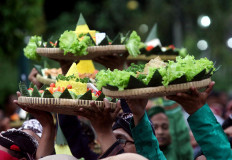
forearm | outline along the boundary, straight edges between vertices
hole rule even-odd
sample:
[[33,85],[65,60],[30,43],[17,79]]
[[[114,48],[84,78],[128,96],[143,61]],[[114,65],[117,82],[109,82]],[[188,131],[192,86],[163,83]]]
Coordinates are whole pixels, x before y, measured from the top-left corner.
[[105,131],[97,131],[96,129],[97,137],[97,141],[100,143],[103,154],[109,147],[110,149],[110,146],[116,142],[116,138],[113,134],[111,127],[109,130]]
[[133,119],[132,118],[131,124],[131,128],[132,134],[135,144],[137,153],[149,159],[164,160],[166,160],[165,155],[164,157],[163,153],[159,148],[159,146],[158,141],[153,132],[152,127],[149,121],[146,112],[136,126]]
[[203,152],[207,159],[232,159],[232,154],[230,146],[230,144],[228,141],[228,139],[223,131],[221,126],[220,125],[217,121],[212,112],[207,104],[204,105],[204,106],[199,109],[188,118],[188,122],[196,140],[200,146]]
[[39,146],[38,146],[36,154],[36,158],[39,158],[47,156],[52,154],[53,152],[54,154],[54,147],[55,131],[55,126],[52,124],[44,126],[43,125],[43,129],[42,136],[39,142]]

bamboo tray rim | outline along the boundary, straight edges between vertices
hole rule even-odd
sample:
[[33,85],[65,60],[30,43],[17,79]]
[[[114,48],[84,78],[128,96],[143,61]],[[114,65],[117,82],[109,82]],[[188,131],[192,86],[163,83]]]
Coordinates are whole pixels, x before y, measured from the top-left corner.
[[91,46],[87,48],[88,55],[77,56],[71,53],[67,53],[65,56],[63,50],[59,48],[42,48],[38,47],[36,50],[37,54],[38,54],[41,56],[43,56],[54,59],[61,59],[73,61],[74,60],[80,60],[93,59],[97,57],[102,56],[116,54],[123,54],[128,52],[125,45],[103,45],[99,46]]
[[142,98],[148,98],[165,96],[169,95],[173,95],[179,92],[184,92],[188,91],[190,87],[195,87],[198,89],[204,88],[208,86],[211,81],[211,78],[207,78],[200,81],[194,81],[185,83],[169,85],[167,87],[163,86],[153,87],[140,88],[134,89],[129,89],[121,91],[114,91],[107,89],[103,87],[102,92],[107,96],[117,98],[125,98],[129,99]]
[[[51,112],[54,112],[62,114],[73,115],[78,115],[79,108],[82,108],[91,110],[91,107],[90,102],[94,101],[98,108],[105,108],[104,103],[103,101],[87,100],[73,99],[55,98],[48,98],[34,97],[30,97],[20,96],[18,99],[18,101],[19,105],[24,106],[35,109]],[[110,102],[109,101],[111,110],[112,111],[115,109],[116,105],[116,103]]]

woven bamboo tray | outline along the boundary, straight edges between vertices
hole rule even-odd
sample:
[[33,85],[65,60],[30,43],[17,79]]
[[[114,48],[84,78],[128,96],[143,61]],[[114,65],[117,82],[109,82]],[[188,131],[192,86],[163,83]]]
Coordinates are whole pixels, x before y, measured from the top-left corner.
[[[18,101],[19,105],[24,106],[30,108],[41,110],[45,111],[58,113],[62,114],[73,115],[78,115],[78,110],[79,108],[83,108],[91,110],[91,107],[90,102],[93,100],[85,100],[71,99],[53,98],[46,98],[32,97],[28,97],[20,96],[18,99]],[[95,101],[95,103],[98,107],[103,108],[104,108],[104,102],[102,101]],[[110,102],[110,106],[112,111],[115,109],[116,105],[116,103],[114,103]]]
[[161,59],[165,61],[170,60],[176,60],[176,55],[153,55],[149,56],[143,55],[139,55],[135,57],[129,55],[127,58],[127,60],[133,60],[131,61],[137,60],[146,61],[150,61],[150,60],[155,58],[159,56]]
[[55,83],[56,81],[56,80],[49,78],[44,78],[42,75],[38,74],[37,73],[36,78],[39,82],[43,84],[50,85],[51,83]]
[[190,87],[194,87],[198,89],[204,88],[208,86],[211,81],[211,79],[210,78],[199,81],[196,81],[179,84],[170,85],[166,87],[165,86],[151,87],[135,89],[131,89],[120,91],[112,91],[103,87],[103,92],[106,96],[118,98],[134,99],[137,98],[148,98],[165,96],[169,95],[173,95],[179,92],[184,92],[188,91]]
[[104,46],[92,46],[87,48],[87,50],[88,54],[84,56],[75,56],[75,55],[71,53],[66,53],[68,54],[64,55],[64,51],[58,48],[37,48],[37,50],[36,50],[39,55],[47,57],[53,59],[70,60],[70,61],[77,60],[81,60],[92,59],[101,56],[115,54],[123,54],[128,52],[125,46],[126,45],[106,45]]

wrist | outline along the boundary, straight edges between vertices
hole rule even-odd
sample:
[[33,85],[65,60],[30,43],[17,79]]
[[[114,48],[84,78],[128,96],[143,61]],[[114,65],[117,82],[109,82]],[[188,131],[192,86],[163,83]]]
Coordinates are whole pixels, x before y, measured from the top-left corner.
[[143,113],[141,113],[138,115],[133,115],[134,123],[135,126],[137,126],[143,117],[145,113],[144,111]]
[[110,126],[111,127],[107,127],[103,128],[105,127],[98,128],[93,126],[94,129],[97,134],[97,135],[101,136],[108,135],[112,133],[112,127]]
[[105,133],[107,132],[102,133],[104,132],[100,133],[102,132],[97,133],[97,140],[100,144],[102,149],[102,152],[105,152],[110,146],[116,142],[116,138],[113,133],[112,129],[111,128],[111,132],[109,132]]
[[194,114],[196,112],[205,105],[199,105],[195,106],[195,107],[188,110],[185,111],[190,115]]

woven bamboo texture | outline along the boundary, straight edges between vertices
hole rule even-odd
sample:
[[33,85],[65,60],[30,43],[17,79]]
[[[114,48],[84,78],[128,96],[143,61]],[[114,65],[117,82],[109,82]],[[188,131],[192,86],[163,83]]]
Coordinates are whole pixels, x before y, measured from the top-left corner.
[[128,99],[143,98],[148,98],[165,96],[169,95],[173,95],[179,92],[185,92],[189,90],[191,88],[189,87],[194,87],[198,89],[204,88],[208,86],[211,81],[211,79],[210,78],[199,81],[196,81],[179,84],[170,85],[166,87],[164,86],[152,87],[133,89],[129,89],[121,91],[112,91],[103,87],[103,93],[107,96],[117,98],[124,98]]
[[[45,111],[58,113],[62,114],[73,115],[78,115],[78,112],[79,108],[82,108],[91,110],[91,107],[90,102],[93,100],[87,100],[71,99],[53,98],[48,98],[32,97],[28,97],[20,96],[18,99],[18,101],[19,105],[24,106],[30,108],[41,110]],[[102,101],[95,101],[95,104],[98,106],[96,107],[104,108],[104,102]],[[115,109],[116,105],[116,103],[114,103],[110,102],[110,107],[112,111]]]
[[81,60],[92,59],[100,56],[116,54],[123,54],[128,52],[125,46],[126,45],[106,45],[104,46],[92,46],[87,48],[87,50],[88,54],[83,56],[75,56],[75,55],[71,53],[66,53],[68,54],[64,55],[64,51],[58,48],[37,48],[37,50],[36,50],[39,55],[47,57],[53,59],[70,60],[70,61],[77,60]]

